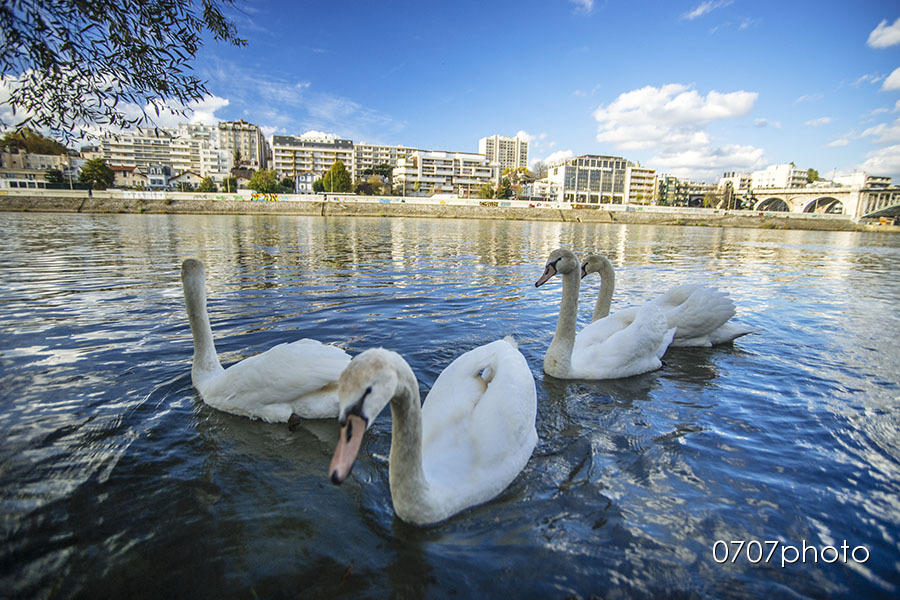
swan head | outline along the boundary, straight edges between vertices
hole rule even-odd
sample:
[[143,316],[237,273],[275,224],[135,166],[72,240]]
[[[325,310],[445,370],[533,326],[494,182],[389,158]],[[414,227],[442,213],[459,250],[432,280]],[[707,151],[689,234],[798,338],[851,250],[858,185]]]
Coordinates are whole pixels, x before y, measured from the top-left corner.
[[573,252],[564,248],[560,248],[550,253],[547,261],[544,272],[540,278],[535,283],[535,287],[539,287],[552,277],[558,273],[564,275],[571,273],[580,268],[580,265],[577,258]]
[[596,272],[601,274],[601,277],[606,278],[613,275],[614,270],[609,260],[603,255],[592,254],[587,257],[581,266],[581,277],[583,278],[590,273]]
[[396,353],[380,348],[373,348],[365,351],[353,358],[341,375],[338,382],[339,413],[338,417],[341,428],[337,446],[329,468],[330,480],[335,484],[340,484],[350,473],[360,447],[363,435],[378,415],[397,393],[400,383],[396,363],[404,360]]

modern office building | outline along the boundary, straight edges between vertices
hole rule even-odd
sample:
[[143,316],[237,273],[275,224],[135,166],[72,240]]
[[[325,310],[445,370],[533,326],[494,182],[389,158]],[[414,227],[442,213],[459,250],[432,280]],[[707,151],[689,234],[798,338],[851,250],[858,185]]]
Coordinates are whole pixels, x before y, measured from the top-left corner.
[[299,175],[308,172],[312,172],[318,177],[322,177],[336,161],[340,160],[348,171],[353,172],[354,147],[351,140],[341,139],[330,137],[302,137],[274,135],[271,140],[272,156],[272,167],[277,173],[280,178],[286,177],[295,178]]
[[528,142],[517,137],[512,138],[496,135],[481,138],[478,143],[478,153],[484,155],[489,162],[498,164],[500,174],[507,169],[514,169],[518,167],[527,167],[528,161]]
[[453,152],[416,150],[409,156],[398,160],[398,164],[393,173],[394,185],[400,185],[402,195],[426,196],[439,193],[454,193],[461,197],[475,197],[479,189],[486,184],[494,184],[498,177],[498,166],[489,162],[482,154]]
[[627,199],[626,177],[630,163],[622,157],[598,155],[582,155],[549,166],[547,180],[556,185],[557,197],[552,199],[560,202],[581,203],[608,203],[623,204]]

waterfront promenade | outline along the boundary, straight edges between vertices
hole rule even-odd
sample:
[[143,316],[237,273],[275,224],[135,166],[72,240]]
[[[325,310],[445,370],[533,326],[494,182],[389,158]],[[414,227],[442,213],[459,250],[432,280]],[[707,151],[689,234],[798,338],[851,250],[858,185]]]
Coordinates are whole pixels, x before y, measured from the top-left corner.
[[489,200],[449,196],[437,197],[402,197],[362,196],[343,194],[306,195],[292,194],[268,195],[245,191],[238,193],[152,192],[121,190],[98,191],[91,194],[77,190],[27,190],[0,190],[0,210],[19,212],[141,213],[156,214],[249,214],[460,218],[702,226],[847,231],[900,231],[900,227],[869,223],[858,223],[843,215],[677,207],[641,205],[601,204],[577,204],[522,201],[510,199]]

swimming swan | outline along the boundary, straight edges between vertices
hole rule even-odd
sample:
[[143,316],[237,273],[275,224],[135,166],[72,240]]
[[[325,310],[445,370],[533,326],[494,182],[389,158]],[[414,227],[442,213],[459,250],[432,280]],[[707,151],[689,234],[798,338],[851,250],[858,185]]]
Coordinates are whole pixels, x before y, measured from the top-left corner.
[[[726,294],[715,289],[696,284],[684,284],[675,287],[643,306],[655,306],[666,315],[668,326],[677,328],[671,346],[708,346],[731,341],[736,338],[756,330],[741,324],[727,322],[735,313],[735,305]],[[608,316],[615,285],[614,269],[608,259],[601,255],[589,255],[582,265],[582,277],[597,271],[601,277],[601,285],[600,294],[595,305],[592,319],[595,321]],[[636,307],[623,310],[616,314],[625,314],[644,307]]]
[[388,402],[391,406],[392,438],[389,462],[389,482],[394,511],[401,520],[417,525],[428,525],[444,520],[465,509],[491,500],[506,488],[526,465],[536,444],[536,391],[534,379],[525,359],[510,337],[475,348],[459,356],[440,374],[421,407],[417,381],[408,363],[397,353],[381,348],[368,349],[354,358],[341,376],[338,384],[340,403],[340,436],[329,470],[331,481],[338,485],[350,474],[364,433]]
[[581,275],[579,262],[572,251],[560,248],[550,254],[543,274],[534,285],[538,287],[558,273],[563,279],[563,294],[556,331],[544,358],[544,372],[559,379],[610,379],[626,377],[652,371],[661,367],[661,357],[665,352],[675,332],[673,328],[667,327],[665,316],[655,307],[605,317],[591,323],[576,334],[577,306]]
[[193,338],[194,355],[191,373],[193,385],[205,403],[219,410],[238,415],[261,419],[268,422],[290,422],[292,417],[315,418],[335,417],[338,413],[336,381],[350,360],[349,355],[341,349],[310,339],[303,339],[290,343],[282,343],[260,354],[247,358],[224,369],[218,359],[206,306],[205,273],[203,263],[195,258],[183,261],[181,274],[187,311]]

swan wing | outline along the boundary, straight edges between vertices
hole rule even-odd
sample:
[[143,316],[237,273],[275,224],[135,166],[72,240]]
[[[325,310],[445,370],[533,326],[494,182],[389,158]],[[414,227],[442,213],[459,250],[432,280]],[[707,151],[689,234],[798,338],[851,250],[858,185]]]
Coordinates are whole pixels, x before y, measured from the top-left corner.
[[712,332],[725,324],[735,313],[735,305],[725,293],[715,289],[694,284],[686,284],[672,289],[653,302],[665,312],[669,326],[677,329],[674,342],[677,345],[710,345],[708,337]]
[[330,390],[350,360],[349,355],[339,348],[309,339],[303,339],[290,343],[280,344],[264,352],[236,363],[225,370],[201,391],[205,401],[215,408],[236,414],[259,418],[271,422],[286,422],[292,413],[309,418],[322,418],[337,415],[337,398],[334,390]]
[[524,357],[510,340],[504,339],[478,347],[458,357],[441,373],[428,395],[422,408],[423,465],[433,496],[452,512],[487,501],[501,492],[525,466],[536,444],[536,389],[533,375]]
[[750,333],[754,333],[757,329],[743,324],[730,322],[723,325],[710,333],[709,337],[710,341],[713,345],[732,341],[737,338]]
[[662,366],[659,358],[668,346],[674,333],[673,329],[668,327],[665,315],[654,307],[648,306],[640,309],[627,309],[589,324],[577,335],[572,353],[572,373],[576,378],[595,379],[606,379],[626,377],[654,370]]

